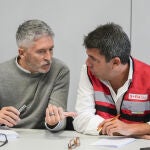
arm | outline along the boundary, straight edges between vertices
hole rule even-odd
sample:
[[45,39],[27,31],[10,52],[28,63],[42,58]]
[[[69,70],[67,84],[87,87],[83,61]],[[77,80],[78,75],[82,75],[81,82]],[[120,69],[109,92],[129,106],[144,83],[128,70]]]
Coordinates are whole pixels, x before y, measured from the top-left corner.
[[5,125],[9,127],[12,127],[17,124],[17,123],[20,119],[19,116],[20,112],[15,108],[11,106],[7,106],[9,107],[3,107],[0,111],[0,123],[1,125]]
[[75,130],[77,130],[79,132],[86,134],[98,135],[97,126],[98,128],[99,122],[100,124],[103,120],[103,118],[97,115],[95,115],[96,109],[95,111],[94,93],[93,88],[91,84],[87,75],[87,68],[85,64],[82,68],[81,73],[78,90],[76,105],[76,109],[78,116],[75,118],[73,123],[74,125]]
[[[45,121],[47,124],[46,123],[46,128],[51,131],[58,131],[64,129],[66,125],[66,120],[63,114],[63,111],[66,111],[67,107],[67,102],[69,86],[70,75],[69,70],[67,67],[65,67],[61,69],[56,79],[53,90],[50,96],[50,102],[48,102],[52,105],[49,105],[46,111],[46,116]],[[50,117],[49,112],[52,112],[52,108],[54,110],[55,114],[55,116],[51,116]],[[49,126],[51,127],[53,128],[49,128]]]

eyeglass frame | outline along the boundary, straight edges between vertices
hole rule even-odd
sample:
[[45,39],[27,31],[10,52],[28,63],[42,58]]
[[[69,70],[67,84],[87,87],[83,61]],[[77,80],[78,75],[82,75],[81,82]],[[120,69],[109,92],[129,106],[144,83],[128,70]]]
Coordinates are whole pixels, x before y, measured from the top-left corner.
[[3,143],[1,145],[0,143],[0,147],[1,147],[7,144],[8,142],[8,140],[6,134],[0,133],[0,136],[2,136],[6,139],[4,141],[0,141],[1,142]]
[[76,138],[73,138],[69,141],[68,146],[68,150],[70,150],[74,149],[79,146],[80,146],[80,138],[78,137],[74,137]]

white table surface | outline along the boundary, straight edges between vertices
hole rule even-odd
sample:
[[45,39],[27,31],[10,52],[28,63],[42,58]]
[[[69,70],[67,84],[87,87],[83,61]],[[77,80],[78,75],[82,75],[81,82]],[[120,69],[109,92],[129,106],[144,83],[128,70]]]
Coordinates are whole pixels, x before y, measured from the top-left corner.
[[70,139],[77,136],[80,137],[80,141],[81,145],[78,147],[74,149],[77,150],[140,150],[141,147],[150,147],[150,140],[138,139],[135,141],[120,148],[112,148],[97,146],[92,146],[91,144],[101,138],[103,137],[97,136],[85,135],[78,133],[75,131],[61,131],[56,133],[52,133],[47,130],[33,129],[12,129],[15,130],[19,135],[19,137],[17,139],[11,140],[7,144],[2,147],[0,147],[0,150],[66,150],[68,149],[67,145]]

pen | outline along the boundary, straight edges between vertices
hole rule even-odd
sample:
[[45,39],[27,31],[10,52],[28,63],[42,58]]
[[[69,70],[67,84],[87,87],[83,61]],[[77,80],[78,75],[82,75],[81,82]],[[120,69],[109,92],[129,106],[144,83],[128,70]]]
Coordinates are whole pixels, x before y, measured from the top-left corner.
[[24,111],[27,107],[28,106],[24,105],[23,106],[18,109],[18,110],[20,113]]
[[[99,133],[100,135],[101,133],[101,129],[102,131],[103,126],[99,126],[97,129],[97,130]],[[120,114],[116,115],[118,116],[113,117],[110,121],[112,121],[118,118],[119,118]]]

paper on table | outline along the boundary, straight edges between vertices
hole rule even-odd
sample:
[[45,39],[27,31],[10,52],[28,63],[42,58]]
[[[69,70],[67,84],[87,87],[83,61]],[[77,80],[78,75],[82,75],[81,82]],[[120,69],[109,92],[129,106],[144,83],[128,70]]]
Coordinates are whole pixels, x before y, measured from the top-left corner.
[[[18,133],[13,130],[9,129],[9,130],[0,129],[0,134],[5,134],[6,135],[8,140],[16,139],[19,135]],[[4,140],[3,136],[0,136],[0,141],[3,141]]]
[[105,137],[107,138],[102,138],[95,142],[90,145],[94,145],[101,146],[113,147],[117,147],[118,148],[122,146],[130,143],[136,140],[135,138],[120,137]]

